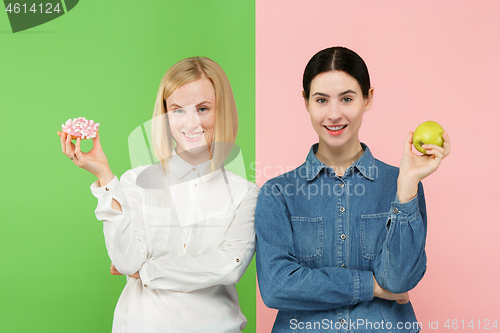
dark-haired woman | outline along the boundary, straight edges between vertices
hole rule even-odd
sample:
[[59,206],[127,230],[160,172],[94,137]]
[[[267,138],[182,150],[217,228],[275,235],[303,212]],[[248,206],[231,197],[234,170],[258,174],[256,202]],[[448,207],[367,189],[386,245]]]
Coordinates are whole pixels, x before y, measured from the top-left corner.
[[403,155],[398,169],[374,158],[366,144],[360,142],[358,135],[364,113],[370,109],[373,101],[373,91],[365,62],[354,52],[341,46],[319,51],[307,64],[303,78],[303,98],[313,126],[319,137],[319,142],[312,145],[305,162],[298,168],[266,182],[259,193],[255,218],[257,238],[257,269],[259,286],[263,301],[269,307],[279,310],[272,332],[295,332],[302,329],[311,332],[418,332],[420,328],[407,294],[422,278],[426,269],[425,245],[427,221],[424,195],[421,180],[436,171],[441,162],[450,152],[450,140],[447,133],[443,133],[444,147],[424,145],[428,155],[418,155],[412,152],[412,132],[405,138]]

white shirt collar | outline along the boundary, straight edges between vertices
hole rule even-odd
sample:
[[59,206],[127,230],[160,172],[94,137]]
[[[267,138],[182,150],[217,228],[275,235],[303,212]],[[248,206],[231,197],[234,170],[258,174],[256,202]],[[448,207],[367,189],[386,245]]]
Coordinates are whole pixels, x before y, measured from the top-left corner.
[[191,172],[197,175],[201,180],[204,183],[208,181],[217,175],[222,171],[220,167],[214,170],[212,168],[212,160],[208,160],[202,163],[197,165],[193,165],[182,159],[176,152],[174,148],[172,151],[172,156],[169,162],[169,170],[180,180]]

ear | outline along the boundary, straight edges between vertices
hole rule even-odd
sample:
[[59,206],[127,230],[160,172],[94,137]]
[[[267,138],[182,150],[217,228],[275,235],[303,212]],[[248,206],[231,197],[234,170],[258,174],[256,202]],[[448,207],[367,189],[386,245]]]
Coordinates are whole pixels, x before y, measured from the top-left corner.
[[364,112],[365,112],[371,109],[372,104],[373,100],[374,88],[372,87],[371,86],[368,92],[368,96],[365,99],[365,108]]
[[302,96],[304,100],[305,106],[307,111],[309,112],[309,108],[308,110],[309,105],[308,100],[305,95],[305,91],[303,89],[302,94]]

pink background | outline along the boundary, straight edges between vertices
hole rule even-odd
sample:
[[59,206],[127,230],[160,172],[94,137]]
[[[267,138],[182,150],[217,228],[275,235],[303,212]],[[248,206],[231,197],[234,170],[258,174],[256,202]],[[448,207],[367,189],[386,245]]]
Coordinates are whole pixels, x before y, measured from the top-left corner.
[[[373,108],[365,115],[360,134],[361,141],[367,143],[375,157],[398,167],[405,136],[422,122],[432,120],[439,122],[451,136],[452,152],[436,173],[424,180],[429,222],[427,244],[428,266],[426,276],[410,294],[418,319],[423,325],[423,331],[429,331],[429,323],[438,320],[439,330],[444,331],[445,320],[457,319],[460,328],[464,319],[466,331],[477,331],[479,319],[483,330],[484,324],[499,319],[500,274],[500,226],[495,197],[499,187],[497,167],[500,163],[496,149],[499,123],[500,69],[500,1],[428,0],[349,0],[275,1],[257,0],[256,15],[256,70],[257,182],[260,187],[266,180],[303,163],[310,147],[317,139],[301,97],[302,74],[308,60],[318,51],[327,47],[339,45],[353,49],[366,61],[375,90]],[[276,312],[265,307],[258,293],[257,318],[257,333],[270,332]],[[474,329],[466,328],[471,320],[475,320]]]

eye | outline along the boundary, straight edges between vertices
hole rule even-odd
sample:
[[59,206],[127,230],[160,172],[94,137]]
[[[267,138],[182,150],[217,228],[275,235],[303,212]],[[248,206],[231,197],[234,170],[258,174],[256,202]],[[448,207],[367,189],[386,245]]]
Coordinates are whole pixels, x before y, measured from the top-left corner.
[[327,102],[328,101],[324,98],[318,98],[316,101],[321,104],[323,104]]
[[179,114],[184,112],[183,109],[182,109],[178,108],[180,109],[175,109],[170,112],[177,113]]
[[203,106],[202,106],[198,108],[198,111],[204,113],[202,112],[207,112],[208,110],[208,108]]
[[342,100],[342,102],[346,102],[347,103],[352,101],[353,99],[350,97],[344,97]]

